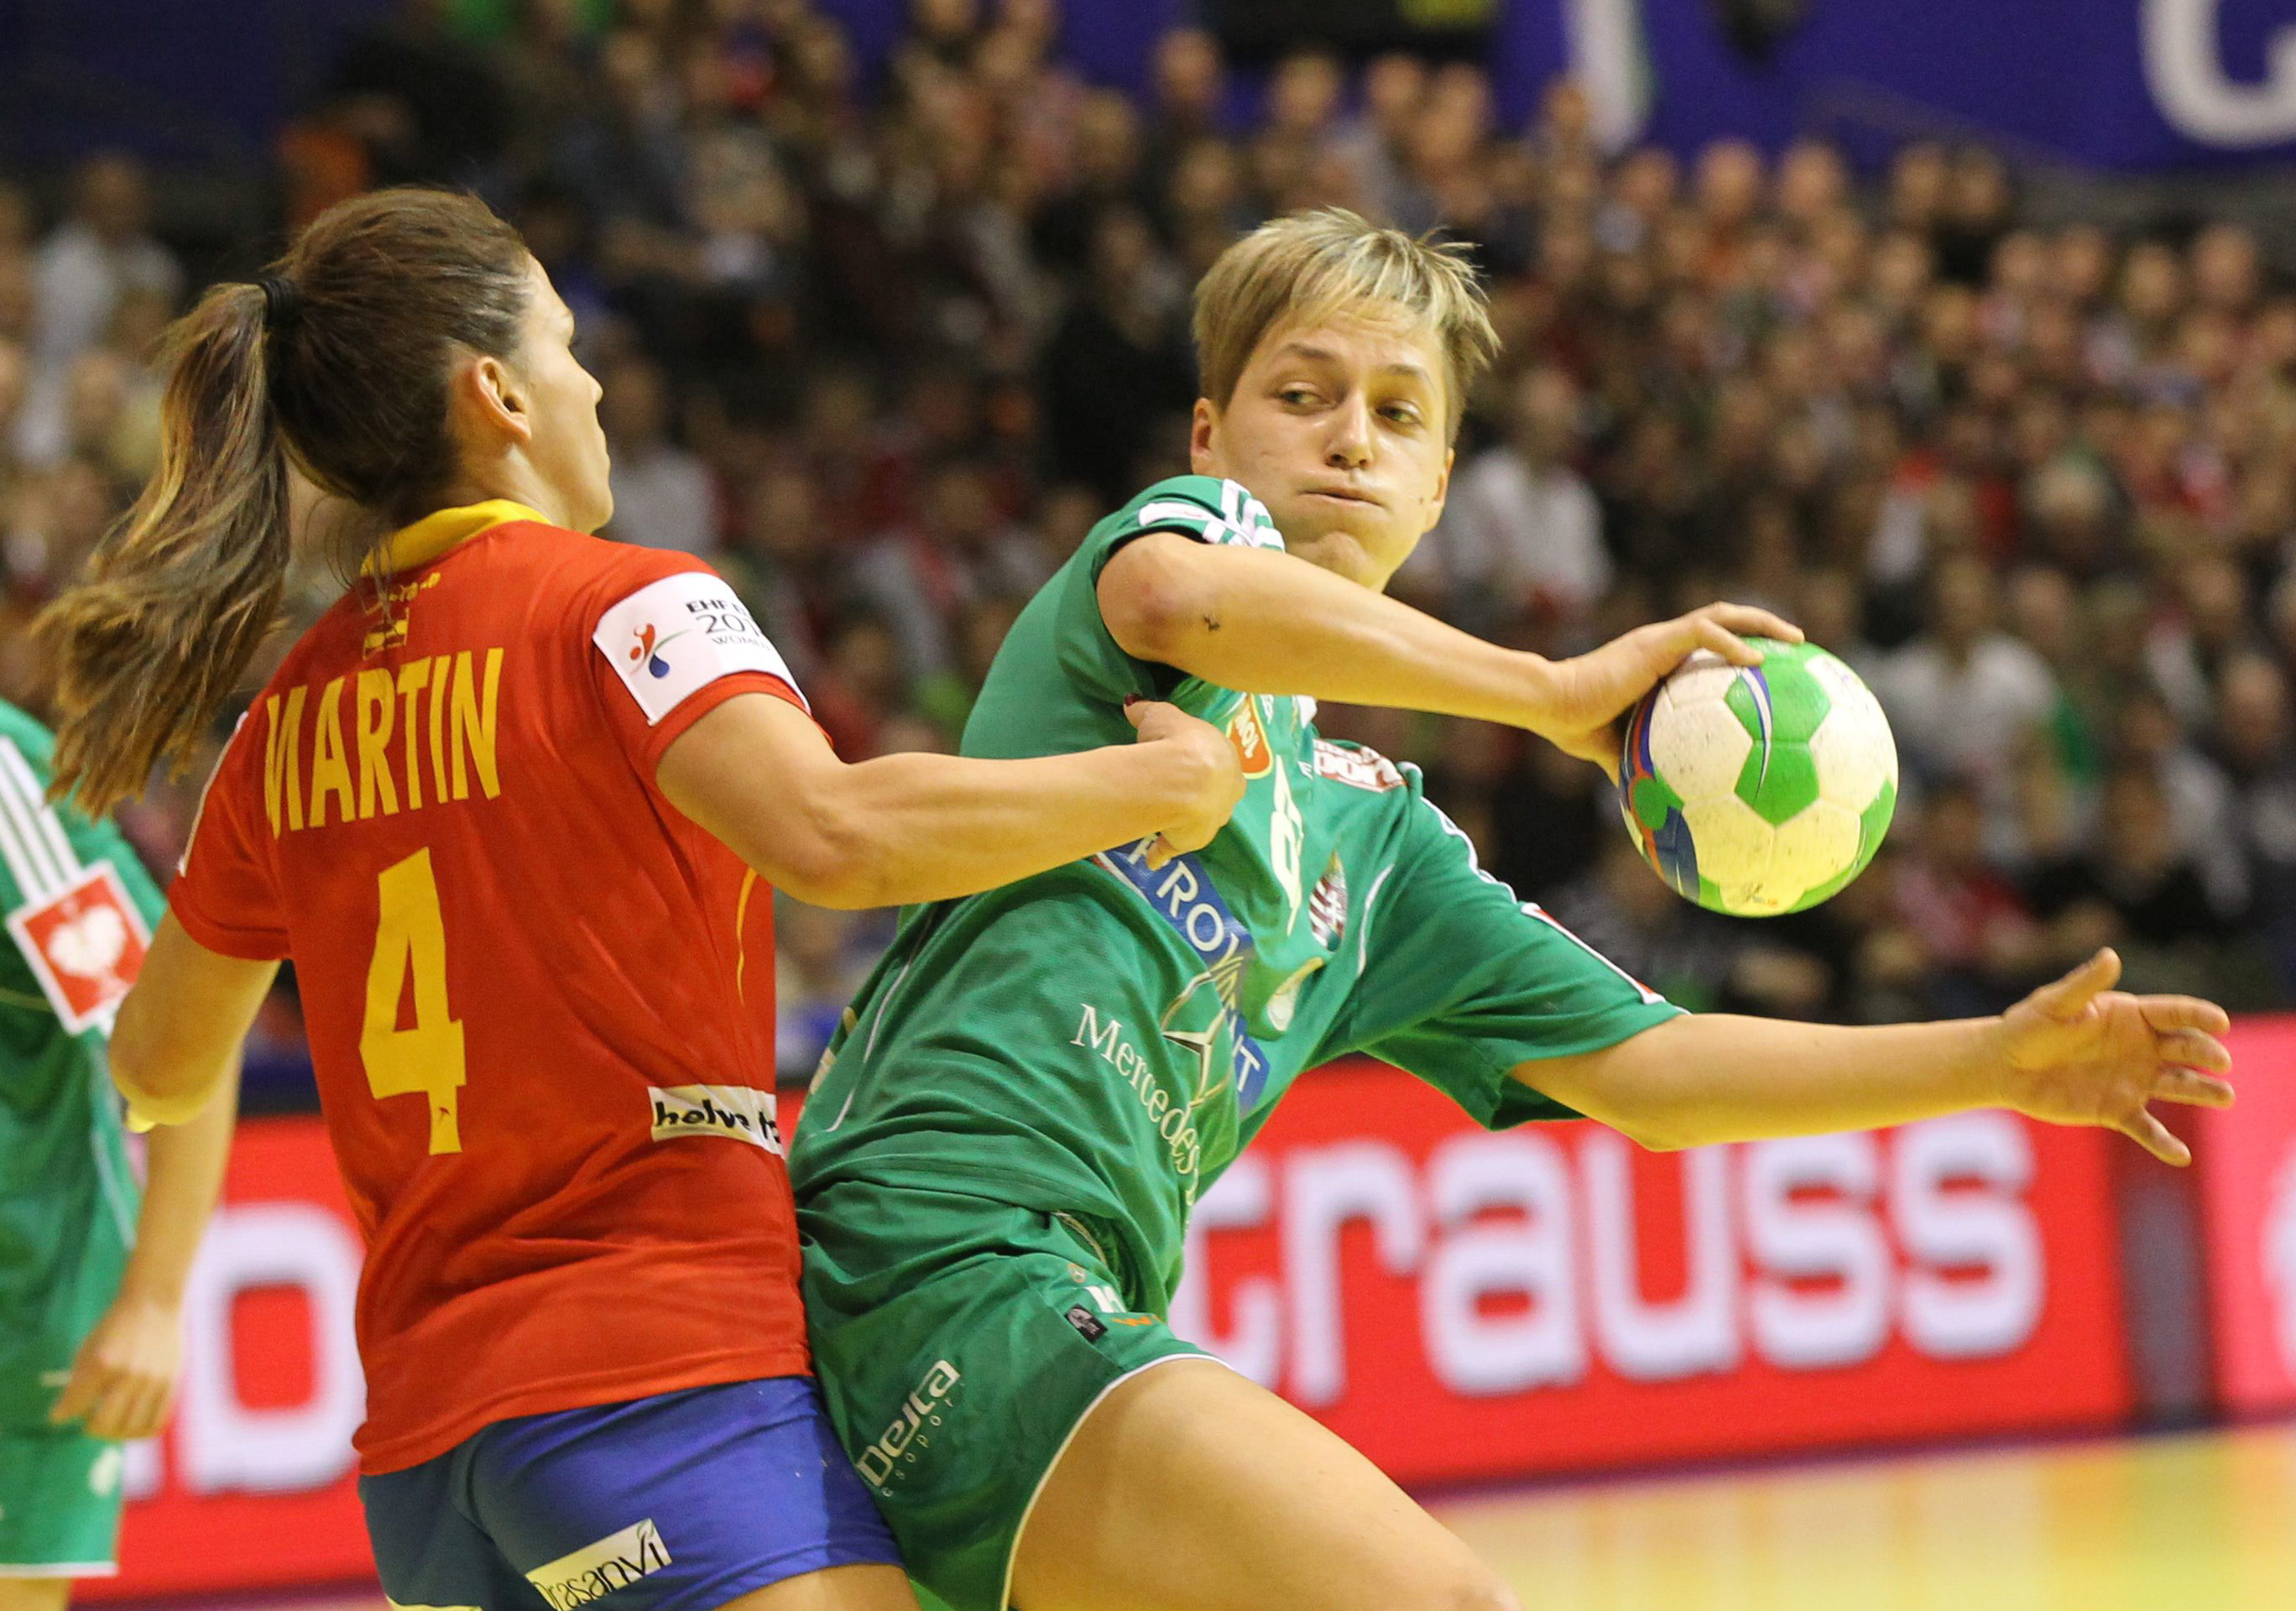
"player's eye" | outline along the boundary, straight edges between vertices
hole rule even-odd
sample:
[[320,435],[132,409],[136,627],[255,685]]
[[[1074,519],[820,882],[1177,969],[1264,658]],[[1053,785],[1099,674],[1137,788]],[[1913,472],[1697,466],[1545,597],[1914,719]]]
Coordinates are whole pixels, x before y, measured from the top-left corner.
[[1278,394],[1279,400],[1291,406],[1304,406],[1314,400],[1314,393],[1305,387],[1292,386],[1283,388]]
[[1406,426],[1414,426],[1421,422],[1420,412],[1414,406],[1406,404],[1390,405],[1382,411],[1386,417],[1397,423]]

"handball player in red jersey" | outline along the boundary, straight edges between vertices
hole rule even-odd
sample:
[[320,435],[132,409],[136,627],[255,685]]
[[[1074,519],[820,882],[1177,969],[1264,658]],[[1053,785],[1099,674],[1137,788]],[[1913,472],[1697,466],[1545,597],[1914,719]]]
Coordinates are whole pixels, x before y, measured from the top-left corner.
[[146,1121],[189,1118],[223,1079],[282,959],[295,962],[330,1138],[369,1248],[357,1308],[369,1412],[358,1436],[362,1493],[386,1594],[401,1607],[566,1607],[604,1598],[630,1611],[895,1607],[914,1604],[889,1534],[826,1424],[808,1370],[794,1223],[772,1097],[770,886],[838,906],[930,901],[985,889],[1145,835],[1192,850],[1213,835],[1242,791],[1232,749],[1218,732],[1163,705],[1136,706],[1138,743],[1015,762],[902,755],[848,765],[831,753],[786,666],[723,581],[694,559],[592,538],[611,510],[596,385],[569,351],[573,320],[512,230],[468,197],[402,190],[348,200],[316,220],[269,275],[212,290],[171,333],[161,466],[138,505],[42,626],[62,664],[58,780],[98,814],[196,744],[274,620],[288,560],[290,463],[330,495],[325,542],[351,585],[291,650],[224,751],[163,920],[111,1044],[116,1080]]

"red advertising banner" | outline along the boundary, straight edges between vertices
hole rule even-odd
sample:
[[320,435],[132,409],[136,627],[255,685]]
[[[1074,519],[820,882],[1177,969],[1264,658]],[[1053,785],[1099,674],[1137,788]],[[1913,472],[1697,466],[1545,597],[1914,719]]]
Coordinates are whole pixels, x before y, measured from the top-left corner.
[[1433,1484],[1614,1465],[2021,1429],[2101,1426],[2128,1412],[2104,1133],[2050,1130],[1999,1112],[1965,1115],[1891,1130],[1651,1155],[1591,1123],[1482,1133],[1439,1093],[1390,1068],[1359,1064],[1303,1079],[1250,1151],[1199,1205],[1177,1328],[1310,1411],[1405,1484]]
[[[1201,1203],[1175,1326],[1311,1411],[1405,1483],[1430,1484],[1660,1460],[2110,1422],[2128,1411],[2103,1133],[2046,1130],[2000,1114],[1970,1115],[1884,1132],[1650,1156],[1600,1126],[1571,1123],[1486,1135],[1438,1093],[1390,1068],[1357,1063],[1303,1079],[1252,1149]],[[258,1119],[242,1126],[225,1199],[190,1286],[184,1389],[168,1434],[133,1452],[121,1578],[86,1586],[91,1598],[186,1593],[372,1577],[348,1443],[363,1411],[351,1315],[360,1249],[316,1119]]]
[[2234,1109],[2201,1111],[2195,1148],[2204,1225],[2218,1392],[2224,1407],[2237,1413],[2257,1413],[2296,1408],[2296,1083],[2286,1076],[2296,1065],[2296,1016],[2243,1019],[2228,1037],[2240,1097]]

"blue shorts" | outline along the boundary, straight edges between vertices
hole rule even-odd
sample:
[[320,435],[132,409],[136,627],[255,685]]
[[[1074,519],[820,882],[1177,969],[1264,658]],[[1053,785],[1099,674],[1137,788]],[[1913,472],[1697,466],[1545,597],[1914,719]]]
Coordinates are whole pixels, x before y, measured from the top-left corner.
[[722,1385],[494,1423],[443,1454],[410,1468],[360,1479],[359,1489],[385,1593],[397,1606],[503,1611],[559,1611],[603,1599],[603,1611],[708,1611],[766,1585],[831,1566],[900,1563],[893,1539],[832,1433],[811,1378],[786,1377]]

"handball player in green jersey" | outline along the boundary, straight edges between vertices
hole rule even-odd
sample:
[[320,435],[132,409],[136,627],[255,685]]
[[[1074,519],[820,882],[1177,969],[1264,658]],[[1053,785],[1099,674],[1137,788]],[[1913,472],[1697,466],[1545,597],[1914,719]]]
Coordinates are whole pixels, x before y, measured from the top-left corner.
[[2122,1131],[2172,1163],[2186,1157],[2147,1101],[2229,1102],[2222,1011],[2204,1001],[2119,994],[2108,952],[1995,1019],[1857,1029],[1678,1012],[1479,870],[1467,839],[1423,797],[1416,772],[1315,732],[1316,699],[1507,722],[1601,765],[1615,765],[1614,721],[1697,648],[1755,663],[1738,634],[1801,635],[1765,611],[1718,604],[1557,663],[1490,645],[1382,596],[1383,586],[1441,512],[1463,397],[1496,344],[1473,276],[1458,254],[1329,210],[1273,222],[1229,249],[1198,288],[1193,475],[1158,484],[1101,523],[1014,624],[964,734],[966,754],[1013,757],[1084,748],[1123,737],[1127,701],[1160,698],[1227,730],[1247,774],[1246,797],[1212,843],[1187,855],[1144,840],[987,894],[912,910],[827,1058],[792,1150],[816,1361],[840,1436],[891,1522],[914,1578],[955,1611],[1363,1611],[1513,1606],[1499,1578],[1333,1434],[1168,1329],[1188,1214],[1303,1068],[1366,1051],[1432,1083],[1485,1126],[1585,1115],[1660,1149],[1892,1124],[1982,1106]]
[[47,801],[51,736],[22,711],[0,703],[0,903],[10,940],[0,944],[0,1611],[54,1611],[67,1603],[71,1578],[111,1574],[122,1501],[123,1440],[153,1435],[164,1422],[179,1371],[181,1299],[194,1252],[220,1188],[235,1113],[235,1078],[193,1122],[152,1134],[143,1202],[128,1163],[105,1052],[112,1012],[164,904],[118,829]]

